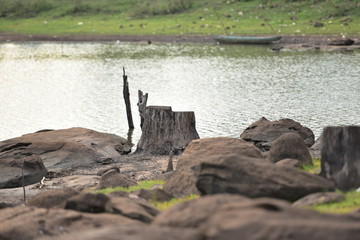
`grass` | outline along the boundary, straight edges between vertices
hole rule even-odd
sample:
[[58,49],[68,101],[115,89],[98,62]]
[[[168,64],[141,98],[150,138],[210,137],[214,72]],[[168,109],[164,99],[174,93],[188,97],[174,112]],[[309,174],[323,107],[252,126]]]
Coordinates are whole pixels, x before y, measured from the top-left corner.
[[303,165],[305,166],[303,166],[299,168],[304,171],[312,174],[316,174],[320,173],[321,167],[321,162],[319,158],[313,158],[312,160],[313,164]]
[[[209,34],[224,34],[225,30],[229,34],[257,35],[270,34],[283,34],[290,35],[313,34],[360,35],[360,0],[320,0],[302,1],[280,0],[209,0],[205,1],[195,0],[80,0],[73,1],[67,0],[62,1],[50,0],[0,0],[0,33],[43,34],[59,35],[86,34],[152,35]],[[323,23],[324,27],[313,27],[314,22]]]
[[[333,213],[337,214],[348,213],[357,209],[360,208],[360,192],[353,191],[343,192],[339,192],[345,195],[345,200],[338,202],[322,204],[311,206],[310,209],[316,210],[316,211],[324,213]],[[300,168],[302,170],[309,173],[313,174],[317,174],[320,172],[321,166],[321,160],[318,158],[313,158],[312,161],[313,161],[313,165],[305,165]]]
[[106,188],[107,189],[98,190],[97,193],[101,193],[108,194],[117,191],[131,192],[140,189],[150,189],[155,185],[163,185],[164,183],[164,181],[160,180],[152,180],[148,181],[142,181],[138,182],[138,185],[127,187],[129,188],[124,187]]
[[194,199],[200,198],[199,197],[199,195],[192,194],[184,198],[174,198],[169,201],[163,202],[150,201],[151,204],[160,210],[165,210],[176,204],[187,201]]
[[[159,180],[152,180],[148,181],[143,181],[139,182],[137,186],[131,186],[127,188],[122,187],[108,188],[96,191],[96,193],[100,193],[107,194],[118,191],[131,192],[140,189],[150,189],[155,185],[163,185],[165,181]],[[154,201],[154,200],[149,201],[152,205],[161,210],[165,210],[174,205],[178,203],[198,198],[200,196],[193,194],[183,198],[174,198],[169,201],[163,202]],[[91,188],[88,192],[92,190]]]
[[352,191],[348,191],[350,192],[342,192],[345,196],[345,200],[344,200],[340,202],[323,204],[311,206],[310,209],[316,210],[316,211],[324,213],[328,213],[339,214],[348,213],[355,210],[360,208],[360,192]]

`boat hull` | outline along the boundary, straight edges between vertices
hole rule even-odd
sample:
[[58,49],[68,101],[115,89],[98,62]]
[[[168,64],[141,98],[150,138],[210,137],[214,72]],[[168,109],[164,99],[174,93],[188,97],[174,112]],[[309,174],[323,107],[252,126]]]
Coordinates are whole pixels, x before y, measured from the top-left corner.
[[230,36],[215,36],[214,39],[215,40],[220,43],[233,44],[269,44],[275,41],[277,41],[281,39],[282,38],[281,36],[265,37],[250,37]]

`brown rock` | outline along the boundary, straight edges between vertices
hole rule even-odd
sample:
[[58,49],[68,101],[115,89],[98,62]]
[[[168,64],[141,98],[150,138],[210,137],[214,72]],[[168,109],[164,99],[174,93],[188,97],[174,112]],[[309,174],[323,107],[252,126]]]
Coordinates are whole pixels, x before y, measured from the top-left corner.
[[273,142],[267,157],[268,160],[275,163],[281,160],[288,158],[296,159],[300,161],[302,165],[308,164],[312,164],[311,156],[303,140],[298,133],[285,133],[279,137],[275,140]]
[[290,158],[285,158],[287,159],[283,159],[275,163],[277,166],[284,167],[288,167],[297,168],[302,166],[303,165],[299,160]]
[[153,219],[159,212],[156,208],[146,203],[133,199],[122,197],[112,197],[111,199],[112,209],[113,213],[122,215],[129,218],[147,223],[151,223]]
[[172,195],[176,197],[183,197],[192,194],[199,194],[199,193],[195,185],[200,168],[200,164],[205,161],[210,157],[217,158],[231,154],[249,156],[261,158],[261,152],[253,145],[243,140],[234,138],[218,137],[220,138],[209,138],[194,140],[191,142],[180,157],[177,163],[176,170],[164,185],[164,190]]
[[[164,211],[155,218],[153,225],[170,226],[184,228],[197,228],[205,235],[204,239],[220,240],[225,239],[229,240],[246,239],[261,239],[272,240],[287,239],[298,240],[309,239],[316,240],[329,239],[334,240],[341,239],[350,240],[356,238],[360,233],[359,222],[360,224],[360,218],[355,215],[332,215],[322,214],[309,210],[292,207],[289,203],[280,200],[265,198],[250,200],[246,198],[231,198],[226,195],[220,194],[197,199],[182,203]],[[206,204],[210,204],[208,208]]]
[[120,173],[118,170],[113,169],[104,173],[101,177],[99,187],[100,189],[118,187],[127,187],[137,185],[137,182],[133,180],[125,175]]
[[[116,240],[120,239],[133,240],[159,240],[163,239],[186,240],[204,240],[203,235],[198,231],[194,229],[179,229],[175,228],[154,226],[142,225],[121,225],[117,226],[113,226],[102,228],[97,228],[89,230],[76,232],[68,234],[65,234],[55,239],[58,240],[78,239],[95,240]],[[52,237],[47,239],[53,239]]]
[[156,189],[140,189],[132,192],[132,194],[136,194],[135,195],[148,201],[152,201],[163,202],[171,200],[174,197],[163,190],[158,188],[154,188]]
[[312,131],[308,128],[304,127],[299,123],[293,120],[289,119],[281,119],[278,121],[270,121],[263,117],[258,120],[245,129],[243,133],[241,133],[240,138],[253,143],[259,148],[263,151],[268,151],[271,146],[273,141],[283,134],[286,133],[297,133],[301,136],[305,143],[308,147],[312,146],[314,142],[314,135]]
[[96,161],[102,158],[108,158],[117,159],[123,154],[128,154],[131,150],[131,145],[128,144],[127,140],[112,134],[101,133],[89,129],[81,128],[69,128],[71,129],[55,130],[48,130],[24,135],[20,137],[0,142],[0,150],[1,154],[0,159],[8,158],[9,159],[35,154],[40,156],[46,168],[50,170],[55,169],[67,169],[81,167],[88,167],[92,164],[97,164]]
[[55,189],[44,191],[31,198],[27,201],[28,206],[32,206],[42,208],[51,208],[55,207],[64,208],[65,204],[65,201],[69,198],[80,193],[76,190],[72,188],[64,188],[62,189]]
[[[42,159],[38,155],[32,154],[25,156],[14,156],[13,158],[6,156],[8,151],[12,151],[13,148],[16,148],[16,146],[8,146],[7,148],[3,148],[0,150],[3,154],[0,155],[0,188],[14,188],[22,186],[22,175],[24,175],[24,186],[36,183],[41,181],[43,177],[47,174],[47,170],[44,165]],[[18,145],[17,147],[22,148]]]
[[103,214],[98,214],[82,213],[70,210],[58,209],[50,209],[31,207],[17,207],[13,208],[8,208],[0,210],[0,238],[4,239],[23,240],[21,239],[32,240],[47,236],[55,237],[61,235],[83,230],[87,231],[91,229],[114,225],[118,226],[122,224],[142,224],[139,222],[119,215],[102,213]]
[[65,209],[69,209],[83,212],[98,213],[110,213],[119,214],[126,217],[136,220],[142,221],[147,223],[151,222],[154,217],[158,212],[158,210],[151,206],[145,203],[139,202],[134,199],[123,197],[112,197],[102,194],[94,194],[86,193],[77,195],[71,198],[66,201]]
[[289,168],[279,167],[272,163],[261,159],[252,158],[245,156],[232,155],[219,158],[209,158],[206,162],[202,163],[196,185],[201,194],[206,195],[222,193],[234,193],[243,195],[254,198],[259,197],[268,197],[277,198],[294,201],[311,193],[334,189],[332,182],[319,176],[310,174],[294,168]]
[[320,192],[318,193],[314,193],[306,196],[300,199],[293,203],[293,206],[299,207],[303,207],[321,204],[336,202],[339,202],[345,200],[345,196],[343,194],[336,192]]
[[153,224],[156,225],[184,228],[198,228],[207,221],[209,217],[216,213],[221,206],[227,203],[247,201],[250,201],[250,199],[244,196],[231,194],[215,194],[217,195],[205,196],[199,198],[179,203],[168,209],[162,212],[154,219]]

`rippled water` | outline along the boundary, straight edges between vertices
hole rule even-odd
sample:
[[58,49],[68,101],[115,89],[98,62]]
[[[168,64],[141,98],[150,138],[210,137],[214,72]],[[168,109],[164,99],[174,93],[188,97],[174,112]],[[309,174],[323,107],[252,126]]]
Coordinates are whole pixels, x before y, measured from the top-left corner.
[[285,118],[291,118],[312,129],[318,137],[324,126],[331,125],[360,124],[359,112],[360,108],[360,53],[316,53],[294,52],[270,52],[267,47],[210,45],[191,45],[171,44],[151,45],[116,43],[30,43],[18,44],[9,43],[0,45],[0,140],[15,137],[42,129],[58,129],[78,126],[116,134],[126,137],[128,130],[122,91],[122,68],[125,67],[129,80],[133,114],[136,127],[132,139],[136,143],[140,136],[137,102],[137,89],[149,93],[148,105],[162,105],[171,106],[175,111],[188,110],[195,111],[198,131],[201,137],[227,136],[238,137],[247,126],[264,115],[270,120]]

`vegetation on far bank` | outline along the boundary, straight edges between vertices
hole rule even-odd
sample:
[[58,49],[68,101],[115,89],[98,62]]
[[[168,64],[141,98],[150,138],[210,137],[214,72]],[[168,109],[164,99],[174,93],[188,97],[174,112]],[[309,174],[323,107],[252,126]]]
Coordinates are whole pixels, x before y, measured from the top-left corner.
[[298,35],[305,34],[333,34],[341,36],[360,36],[360,0],[309,0],[305,1],[289,0],[158,0],[65,0],[61,1],[51,0],[0,0],[0,33],[67,35],[76,34],[93,34],[146,35],[217,34],[251,35],[274,34]]

